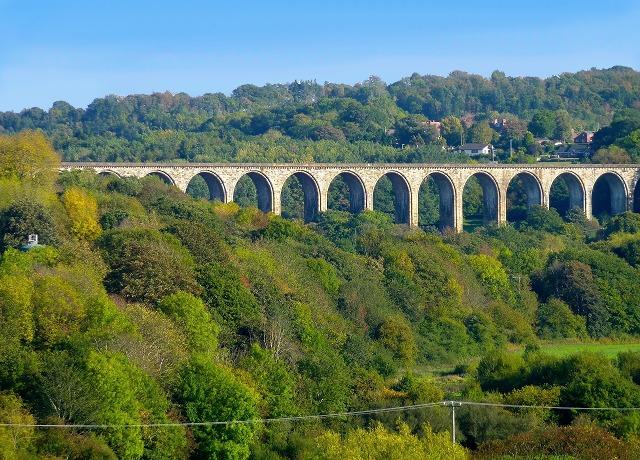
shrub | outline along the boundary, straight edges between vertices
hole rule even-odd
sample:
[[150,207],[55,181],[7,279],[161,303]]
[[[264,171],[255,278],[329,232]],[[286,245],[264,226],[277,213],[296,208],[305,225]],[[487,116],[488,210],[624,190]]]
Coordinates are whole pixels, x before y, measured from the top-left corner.
[[521,385],[525,377],[524,373],[525,363],[523,358],[516,354],[511,354],[504,352],[493,352],[484,356],[481,360],[478,366],[478,380],[483,390],[495,390],[503,392],[507,392]]
[[539,335],[545,339],[573,338],[578,337],[585,337],[587,333],[585,318],[574,314],[566,303],[556,298],[550,298],[547,302],[540,305],[537,314],[537,326]]
[[475,453],[480,458],[490,459],[503,456],[507,457],[524,458],[555,456],[567,456],[571,458],[590,459],[596,460],[603,459],[609,459],[632,460],[640,457],[640,451],[637,444],[628,443],[618,439],[607,431],[594,425],[577,425],[562,427],[549,427],[525,433],[515,435],[503,440],[492,440],[481,445]]
[[404,424],[399,424],[397,432],[388,431],[380,424],[369,430],[361,428],[350,431],[342,438],[338,433],[330,431],[317,438],[313,446],[303,453],[303,458],[310,459],[324,459],[337,460],[341,459],[358,460],[411,460],[415,459],[448,460],[463,460],[467,458],[466,450],[459,445],[451,443],[450,436],[447,432],[434,433],[429,425],[423,425],[421,438],[411,433],[408,426]]
[[411,362],[415,359],[417,352],[417,348],[414,336],[410,326],[402,315],[394,315],[386,318],[379,328],[378,335],[382,344],[394,353],[396,357],[406,362]]

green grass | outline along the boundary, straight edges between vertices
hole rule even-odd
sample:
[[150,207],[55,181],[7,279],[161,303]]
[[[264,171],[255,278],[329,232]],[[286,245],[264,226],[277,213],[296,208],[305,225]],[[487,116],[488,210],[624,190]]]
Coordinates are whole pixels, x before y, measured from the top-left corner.
[[[584,351],[595,352],[602,353],[609,358],[614,358],[618,353],[626,351],[640,351],[640,343],[567,343],[550,342],[546,343],[541,343],[541,350],[553,356],[562,357]],[[520,349],[517,351],[521,352],[524,350]]]
[[470,217],[465,217],[464,220],[463,224],[463,228],[465,232],[473,232],[475,229],[484,225],[483,217],[481,216],[472,216]]

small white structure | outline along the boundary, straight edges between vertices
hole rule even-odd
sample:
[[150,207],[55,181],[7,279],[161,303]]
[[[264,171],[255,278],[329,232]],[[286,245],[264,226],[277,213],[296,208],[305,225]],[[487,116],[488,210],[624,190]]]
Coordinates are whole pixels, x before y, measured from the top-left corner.
[[35,247],[39,247],[38,238],[38,234],[29,234],[26,243],[22,245],[22,250],[26,251]]
[[493,153],[493,146],[490,144],[471,143],[467,143],[460,146],[458,150],[470,156],[488,155]]

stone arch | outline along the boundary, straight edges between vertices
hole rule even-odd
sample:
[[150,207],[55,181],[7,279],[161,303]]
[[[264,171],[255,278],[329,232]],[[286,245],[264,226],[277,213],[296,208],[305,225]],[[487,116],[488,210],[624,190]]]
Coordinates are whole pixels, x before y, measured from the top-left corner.
[[500,190],[497,182],[491,174],[485,171],[479,171],[467,177],[462,188],[463,195],[466,186],[471,178],[475,177],[478,181],[482,190],[483,218],[483,224],[498,223],[499,211],[499,202]]
[[[257,196],[257,208],[264,212],[273,212],[274,194],[272,184],[266,175],[258,171],[249,171],[241,176],[238,181],[243,177],[246,176],[252,181],[255,187]],[[237,188],[237,181],[236,186]]]
[[156,171],[149,172],[149,173],[145,175],[145,177],[152,176],[158,177],[164,182],[168,185],[175,185],[175,181],[174,180],[169,174],[165,172],[160,170],[156,170]]
[[[327,190],[327,197],[329,198],[329,192],[334,181],[339,177],[345,182],[349,189],[349,203],[350,211],[353,213],[361,212],[365,209],[366,189],[362,178],[356,173],[352,171],[344,170],[335,175],[329,182],[329,186]],[[329,199],[327,201],[327,206],[329,203]]]
[[404,175],[396,171],[389,171],[379,177],[374,186],[374,195],[375,193],[376,187],[382,179],[386,177],[390,180],[394,197],[393,204],[394,208],[395,222],[399,224],[409,224],[411,207],[410,209],[411,190],[409,182]]
[[[287,177],[283,183],[283,186],[290,178],[295,177],[299,182],[302,187],[304,203],[303,206],[303,217],[305,222],[311,222],[317,220],[320,208],[320,189],[316,179],[312,174],[306,171],[296,171]],[[282,193],[281,195],[281,202],[282,200]]]
[[[557,209],[562,214],[567,214],[565,212],[574,208],[578,208],[586,213],[586,189],[580,177],[574,173],[569,171],[565,171],[557,175],[552,182],[549,189],[549,206]],[[552,190],[554,186],[559,179],[563,179],[568,189],[568,200],[566,205],[567,209],[565,210],[557,207],[561,204],[559,203],[554,203],[554,200],[552,196]]]
[[107,169],[99,172],[98,175],[104,177],[112,177],[121,178],[121,175],[116,172],[112,170]]
[[[517,184],[519,188],[518,192],[522,192],[525,194],[524,199],[524,206],[528,209],[534,206],[542,206],[544,202],[544,195],[542,185],[538,177],[530,171],[521,171],[514,175],[507,184],[507,187],[505,191],[507,200],[507,220],[511,221],[516,220],[510,216],[510,211],[514,203],[512,202],[512,193],[515,193],[511,187]],[[513,197],[514,199],[523,198],[521,197]],[[519,180],[519,184],[515,182]]]
[[227,201],[227,195],[224,183],[220,177],[215,173],[211,171],[207,170],[203,170],[193,176],[189,181],[187,187],[188,188],[192,181],[197,177],[201,177],[207,185],[210,200],[218,200],[224,203]]
[[427,183],[429,179],[433,180],[438,190],[438,204],[439,216],[438,227],[441,231],[447,228],[455,228],[455,202],[456,192],[454,182],[445,172],[435,171],[430,173],[422,180],[418,194],[418,201],[420,201],[420,191]]
[[625,182],[616,172],[605,172],[599,176],[594,183],[591,193],[592,215],[597,216],[607,215],[612,216],[625,212],[627,209],[627,198],[628,194]]

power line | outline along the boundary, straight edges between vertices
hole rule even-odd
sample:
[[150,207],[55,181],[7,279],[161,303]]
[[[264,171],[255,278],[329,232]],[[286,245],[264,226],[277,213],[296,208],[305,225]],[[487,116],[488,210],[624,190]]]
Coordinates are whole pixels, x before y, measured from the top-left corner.
[[395,412],[401,412],[441,406],[450,407],[474,406],[485,407],[495,407],[511,409],[536,409],[590,411],[602,411],[606,410],[621,411],[640,411],[640,407],[588,407],[566,406],[529,405],[469,401],[441,401],[437,402],[372,409],[357,411],[272,418],[261,418],[241,420],[215,421],[191,422],[151,423],[129,424],[37,424],[15,423],[0,423],[0,427],[33,428],[72,428],[93,429],[124,428],[180,427],[185,426],[213,426],[237,424],[249,424],[289,422],[357,416]]
[[429,403],[383,408],[358,411],[309,415],[303,416],[296,416],[273,418],[252,419],[240,420],[218,421],[190,422],[156,423],[140,424],[68,424],[64,425],[56,424],[31,424],[9,423],[0,423],[0,427],[23,427],[52,428],[131,428],[195,426],[207,426],[240,424],[274,423],[292,421],[302,421],[316,419],[321,419],[356,416],[392,412],[398,412],[440,406],[444,403],[442,402]]
[[635,411],[640,410],[640,407],[584,407],[562,406],[529,405],[506,404],[466,401],[460,401],[460,405],[477,406],[484,406],[508,408],[525,408],[538,409],[561,410],[566,410],[587,411],[592,410],[596,411],[605,410],[628,411]]

